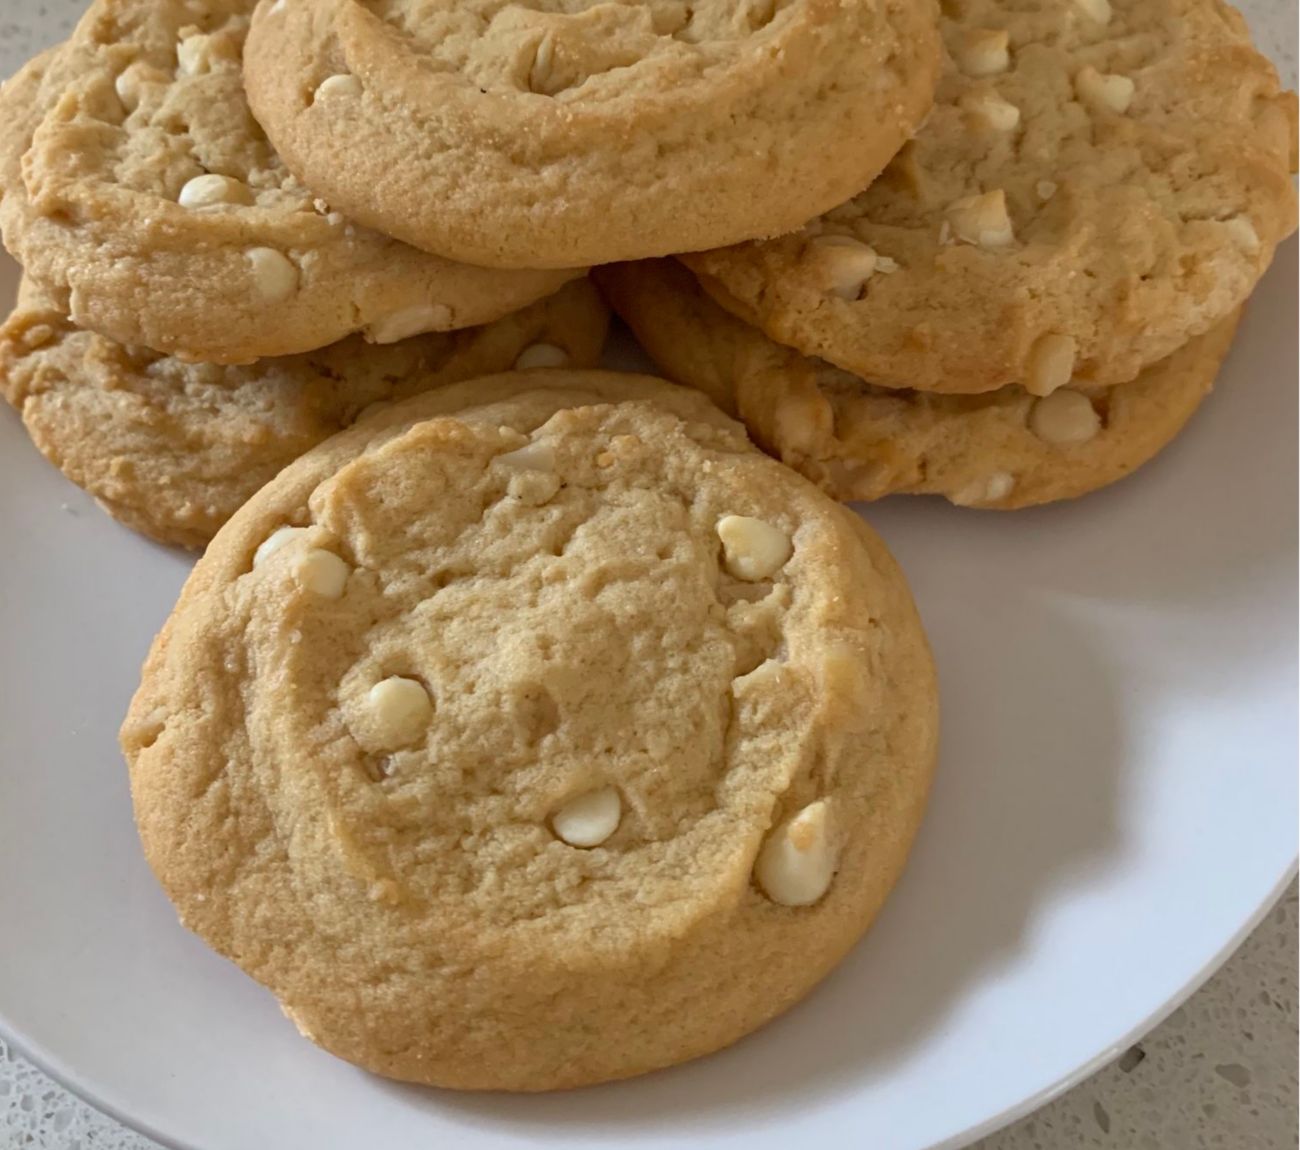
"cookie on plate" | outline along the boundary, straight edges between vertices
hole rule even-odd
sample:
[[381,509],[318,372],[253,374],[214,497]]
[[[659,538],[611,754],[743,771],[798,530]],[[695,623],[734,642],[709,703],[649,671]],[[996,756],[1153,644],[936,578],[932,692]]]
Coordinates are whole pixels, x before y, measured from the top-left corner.
[[6,246],[77,324],[115,339],[200,361],[234,363],[316,349],[358,331],[383,344],[427,331],[451,330],[489,322],[552,293],[577,272],[486,270],[444,260],[352,224],[290,175],[252,117],[242,87],[241,53],[254,0],[96,0],[67,45],[32,62],[0,94],[0,222]]
[[200,549],[247,499],[296,458],[354,422],[367,409],[451,383],[526,364],[592,366],[599,360],[609,315],[589,281],[570,283],[555,296],[481,328],[425,335],[377,348],[355,336],[319,351],[240,366],[195,365],[79,330],[33,283],[24,282],[17,309],[0,329],[0,393],[19,411],[36,448],[123,524],[163,542]]
[[555,267],[697,250],[787,232],[866,187],[909,137],[931,103],[938,70],[939,42],[935,0],[665,0],[597,5],[583,0],[399,0],[266,0],[256,13],[247,51],[247,85],[253,109],[293,172],[355,218],[426,250],[486,266]]
[[756,441],[839,500],[873,500],[894,493],[937,494],[963,506],[1011,509],[1073,498],[1115,482],[1152,458],[1176,436],[1207,394],[1230,347],[1239,312],[1126,383],[1105,388],[1074,383],[1040,399],[1017,384],[972,396],[879,388],[833,366],[778,344],[712,302],[681,263],[664,259],[600,269],[598,278],[610,301],[666,376],[701,390],[745,423]]
[[1228,318],[1244,301],[1270,262],[1276,244],[1294,229],[1295,95],[1280,91],[1274,67],[1253,48],[1241,15],[1219,0],[967,0],[945,6],[946,67],[930,119],[878,182],[793,236],[687,258],[707,290],[773,338],[883,386],[973,394],[1016,383],[1041,396],[1074,377],[1101,386],[1124,382]]
[[937,745],[935,679],[926,640],[903,578],[878,537],[852,513],[752,447],[741,429],[696,392],[642,376],[557,371],[471,381],[397,405],[300,459],[252,499],[213,541],[151,653],[122,733],[143,849],[185,924],[275,993],[303,1033],[333,1053],[383,1075],[456,1088],[544,1090],[630,1076],[715,1051],[790,1007],[836,964],[873,919],[901,869],[923,809]]

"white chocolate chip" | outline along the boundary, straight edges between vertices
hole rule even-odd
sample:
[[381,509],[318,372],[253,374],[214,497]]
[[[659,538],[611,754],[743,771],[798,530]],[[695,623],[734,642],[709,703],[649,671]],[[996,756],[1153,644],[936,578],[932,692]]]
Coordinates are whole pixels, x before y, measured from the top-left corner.
[[310,529],[301,527],[282,527],[271,534],[256,550],[253,561],[253,567],[256,568],[285,546],[308,534]]
[[1020,109],[1015,105],[992,93],[969,93],[960,100],[962,108],[996,131],[1011,131],[1018,126],[1021,116]]
[[616,830],[621,819],[621,797],[615,787],[605,787],[573,798],[552,815],[552,824],[556,835],[568,845],[580,848],[592,848],[605,842]]
[[1129,77],[1117,74],[1102,73],[1091,66],[1086,66],[1080,70],[1075,79],[1075,86],[1079,99],[1095,108],[1102,108],[1117,114],[1124,114],[1131,104],[1135,91],[1135,84]]
[[47,324],[38,324],[25,330],[20,337],[22,345],[25,349],[34,351],[52,342],[56,334],[54,328]]
[[1009,65],[1009,33],[1005,30],[970,29],[966,32],[955,50],[956,60],[962,72],[969,76],[980,77],[996,74],[1006,71]]
[[861,649],[846,641],[832,641],[821,655],[819,671],[820,692],[823,697],[834,700],[838,699],[855,713],[868,705],[868,695],[871,688],[866,670],[867,661]]
[[1246,252],[1251,255],[1258,253],[1261,247],[1261,242],[1258,234],[1251,220],[1245,216],[1237,216],[1224,221],[1224,226],[1233,240]]
[[776,441],[785,445],[791,450],[811,454],[818,446],[824,437],[833,433],[834,413],[829,402],[818,389],[809,389],[802,394],[785,396],[778,401],[774,417],[776,432]]
[[116,77],[114,84],[115,91],[128,114],[139,107],[142,96],[142,87],[146,84],[165,84],[170,82],[170,77],[157,68],[141,61],[135,61]]
[[418,304],[395,312],[372,324],[366,331],[366,338],[372,343],[380,345],[392,344],[426,332],[447,329],[453,320],[449,307],[438,304]]
[[874,249],[851,236],[833,234],[820,236],[809,242],[803,259],[812,267],[818,282],[823,289],[844,300],[854,301],[860,298],[867,282],[878,270],[880,260]]
[[785,677],[785,668],[783,663],[775,659],[768,659],[746,674],[735,678],[732,683],[733,694],[744,694],[754,690],[780,686]]
[[720,519],[716,529],[723,546],[726,570],[736,578],[748,581],[757,581],[769,578],[782,568],[791,557],[793,550],[790,537],[783,531],[762,520],[744,516],[728,515]]
[[189,75],[197,74],[203,62],[201,45],[198,37],[192,37],[178,44],[177,55],[180,74]]
[[394,676],[377,683],[368,693],[367,700],[373,717],[378,743],[389,750],[412,744],[422,736],[433,714],[433,706],[425,687],[413,679]]
[[890,257],[877,254],[876,269],[877,274],[891,274],[897,271],[900,266],[897,261]]
[[272,248],[260,247],[249,250],[245,256],[252,270],[255,288],[259,297],[266,302],[278,302],[288,298],[295,290],[299,281],[299,269],[282,253]]
[[518,449],[496,457],[495,462],[514,470],[527,471],[548,471],[553,469],[555,465],[554,451],[549,444],[542,442],[531,442]]
[[135,110],[139,102],[139,87],[138,82],[130,70],[123,72],[116,77],[114,83],[115,91],[128,114]]
[[790,907],[808,906],[817,902],[827,891],[835,872],[838,854],[829,801],[823,799],[811,803],[771,832],[760,851],[755,867],[755,876],[761,888],[774,903]]
[[178,198],[179,206],[189,209],[195,209],[219,205],[252,205],[253,197],[248,186],[238,179],[216,174],[205,174],[192,178],[181,188]]
[[546,34],[537,44],[528,77],[529,90],[539,94],[554,94],[552,87],[553,82],[552,71],[554,60],[554,41],[552,35]]
[[566,367],[570,362],[570,357],[563,349],[555,345],[546,343],[537,343],[528,347],[520,354],[515,363],[515,370],[523,371],[537,369]]
[[1036,401],[1029,417],[1029,427],[1040,440],[1057,445],[1075,445],[1087,442],[1095,437],[1101,426],[1100,418],[1090,401],[1081,392],[1063,388]]
[[1090,19],[1102,25],[1108,24],[1111,18],[1112,12],[1109,0],[1075,0],[1076,6]]
[[294,1025],[302,1036],[310,1041],[316,1041],[313,1032],[298,1013],[294,1009],[280,1002],[280,1008],[284,1017]]
[[210,72],[213,58],[213,37],[201,34],[192,29],[186,29],[181,32],[182,37],[177,48],[177,57],[180,74],[192,76]]
[[953,232],[959,240],[985,248],[1000,248],[1014,244],[1014,232],[1007,210],[1004,190],[998,189],[991,192],[962,198],[951,204],[946,212]]
[[1030,352],[1028,363],[1028,377],[1025,382],[1025,388],[1031,395],[1046,396],[1069,383],[1072,377],[1077,353],[1077,342],[1072,336],[1055,333],[1048,333],[1037,340]]
[[975,507],[1001,501],[1011,494],[1015,486],[1015,478],[1007,472],[996,472],[986,477],[975,480],[949,497],[953,503],[959,506]]
[[988,478],[985,490],[985,499],[989,502],[999,501],[1008,497],[1015,487],[1015,479],[1011,474],[1004,472],[996,472]]
[[333,97],[338,98],[353,98],[360,97],[364,90],[361,80],[357,76],[350,74],[339,74],[328,77],[316,88],[315,99],[320,100]]
[[1037,182],[1035,190],[1038,197],[1045,202],[1051,199],[1058,190],[1058,186],[1056,182],[1049,180],[1041,180]]
[[347,563],[335,553],[314,547],[298,558],[294,565],[294,575],[300,586],[305,590],[326,599],[335,600],[342,598],[351,571]]

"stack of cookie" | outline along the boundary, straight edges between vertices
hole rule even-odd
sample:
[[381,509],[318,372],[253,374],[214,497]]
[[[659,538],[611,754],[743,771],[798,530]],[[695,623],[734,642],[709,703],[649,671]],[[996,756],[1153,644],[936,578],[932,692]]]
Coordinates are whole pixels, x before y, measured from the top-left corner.
[[[28,275],[18,309],[0,334],[0,383],[43,451],[122,520],[161,539],[207,549],[150,657],[122,734],[144,851],[187,924],[274,992],[304,1035],[379,1073],[443,1086],[537,1090],[628,1076],[717,1050],[798,1001],[867,929],[901,870],[923,809],[937,744],[936,679],[904,579],[875,535],[836,500],[931,490],[968,505],[1010,507],[1074,495],[1129,472],[1175,433],[1211,384],[1239,309],[1291,225],[1294,102],[1218,0],[959,0],[825,0],[383,0],[95,0],[70,42],[30,65],[0,96],[0,230]],[[600,264],[599,283],[675,381],[594,371],[607,313],[581,269]]]
[[26,273],[17,308],[0,332],[0,391],[18,409],[40,450],[120,520],[164,542],[201,548],[244,501],[295,457],[353,422],[365,409],[454,381],[517,367],[596,364],[608,316],[581,269],[507,270],[477,267],[432,255],[349,221],[295,179],[253,119],[244,94],[242,60],[253,0],[97,0],[67,43],[30,62],[0,93],[0,231]]
[[901,871],[924,806],[937,749],[936,682],[926,639],[902,574],[863,522],[757,448],[706,396],[651,378],[576,370],[598,359],[608,314],[584,267],[781,235],[868,185],[912,134],[932,101],[940,51],[932,0],[713,0],[623,5],[442,0],[95,0],[69,42],[29,65],[0,96],[0,230],[27,274],[17,309],[0,333],[0,384],[41,449],[129,526],[206,552],[151,653],[122,735],[143,848],[185,923],[272,990],[304,1035],[377,1072],[444,1086],[541,1090],[636,1074],[719,1049],[791,1005],[824,976],[869,925]]
[[1230,345],[1241,307],[1295,221],[1295,94],[1280,91],[1273,65],[1253,49],[1241,15],[1218,0],[971,0],[944,7],[945,64],[932,114],[879,179],[851,200],[778,239],[602,271],[599,277],[613,303],[666,375],[703,390],[746,423],[757,442],[840,499],[872,500],[894,492],[936,493],[964,506],[1010,509],[1078,496],[1126,476],[1171,441],[1207,394]]
[[[611,8],[396,4],[382,19],[349,0],[257,5],[256,0],[95,0],[68,43],[33,61],[0,95],[0,230],[27,275],[18,308],[0,333],[0,390],[20,412],[38,448],[120,520],[162,541],[201,549],[239,505],[291,460],[379,403],[509,367],[594,366],[608,317],[589,283],[576,283],[589,264],[726,244],[784,232],[869,183],[910,134],[932,98],[938,38],[929,0],[893,0],[881,6],[802,0],[779,20],[773,3]],[[846,130],[864,142],[847,153],[837,143]],[[825,90],[831,71],[852,79]]]

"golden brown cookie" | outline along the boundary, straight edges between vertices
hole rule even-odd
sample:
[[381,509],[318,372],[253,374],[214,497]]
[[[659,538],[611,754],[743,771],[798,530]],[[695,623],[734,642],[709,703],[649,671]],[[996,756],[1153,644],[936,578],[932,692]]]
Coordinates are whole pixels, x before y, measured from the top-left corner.
[[552,293],[577,272],[486,270],[437,258],[352,223],[291,176],[250,114],[243,91],[241,55],[254,0],[96,0],[66,46],[33,62],[0,94],[0,224],[6,246],[80,327],[197,361],[235,363],[311,350],[358,332],[381,344],[428,331],[452,330],[489,322]]
[[239,506],[294,459],[352,423],[368,409],[457,381],[536,362],[593,366],[600,360],[608,313],[586,280],[567,285],[558,295],[484,327],[421,336],[378,348],[355,337],[315,352],[239,366],[196,365],[79,330],[34,286],[25,282],[18,307],[0,330],[0,392],[19,412],[37,449],[121,522],[160,541],[201,549]]
[[1241,15],[1219,0],[965,0],[945,5],[944,34],[949,56],[932,115],[916,137],[871,188],[792,236],[691,257],[686,261],[717,299],[775,339],[883,386],[975,394],[1018,382],[1041,396],[1074,377],[1101,386],[1127,381],[1236,312],[1268,266],[1276,244],[1294,229],[1295,94],[1280,91],[1275,69],[1253,48]]
[[39,120],[40,92],[47,76],[58,57],[61,46],[48,49],[29,60],[20,70],[0,83],[0,193],[0,206],[6,198],[18,198],[26,195],[22,184],[22,159],[30,145],[30,139]]
[[933,0],[651,0],[601,5],[582,0],[267,0],[258,9],[247,48],[247,80],[251,106],[293,172],[352,217],[432,252],[493,267],[558,267],[696,250],[786,232],[854,194],[874,178],[912,133],[932,100],[938,65],[937,7]]
[[791,1006],[834,966],[871,922],[900,871],[924,805],[936,748],[935,680],[925,637],[902,576],[879,539],[857,517],[751,446],[741,429],[695,392],[645,377],[560,371],[473,381],[415,398],[320,446],[259,492],[214,539],[152,651],[122,733],[143,849],[186,925],[274,992],[303,1033],[335,1054],[387,1076],[457,1088],[543,1091],[633,1075],[718,1050]]
[[666,259],[599,269],[599,281],[613,305],[668,377],[701,390],[745,423],[757,442],[840,500],[874,500],[892,493],[938,494],[961,506],[1012,509],[1077,497],[1127,476],[1172,441],[1209,392],[1231,344],[1239,312],[1132,380],[1109,388],[1072,384],[1040,399],[1016,384],[972,397],[880,388],[832,366],[780,345],[719,307],[679,263]]

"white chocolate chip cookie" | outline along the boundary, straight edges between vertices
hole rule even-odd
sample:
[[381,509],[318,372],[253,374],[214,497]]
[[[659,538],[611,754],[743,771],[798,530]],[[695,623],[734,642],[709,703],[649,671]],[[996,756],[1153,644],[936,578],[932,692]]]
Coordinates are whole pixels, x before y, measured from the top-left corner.
[[95,0],[68,44],[30,64],[0,96],[0,224],[6,246],[77,324],[115,339],[202,362],[241,363],[320,348],[356,332],[383,342],[490,322],[553,292],[575,272],[487,270],[441,259],[349,222],[291,176],[249,113],[242,86],[241,52],[254,0]]
[[[971,395],[1017,384],[1039,397],[1075,378],[1094,388],[1126,382],[1227,320],[1244,302],[1297,220],[1293,184],[1296,95],[1280,90],[1275,69],[1253,46],[1241,16],[1221,0],[964,0],[944,5],[945,70],[930,118],[879,179],[858,196],[788,236],[684,258],[717,301],[781,343],[886,387]],[[890,275],[854,275],[826,261],[827,243],[855,245],[893,263]]]
[[776,343],[716,304],[679,262],[666,260],[611,266],[596,273],[608,297],[666,376],[706,392],[724,409],[737,415],[763,447],[841,500],[873,500],[893,493],[938,494],[961,506],[1011,509],[1072,498],[1113,483],[1141,466],[1172,441],[1209,392],[1235,333],[1236,313],[1129,382],[1104,388],[1078,382],[1058,363],[1063,349],[1052,351],[1052,387],[1039,396],[1016,384],[969,397],[881,387]]
[[248,45],[247,78],[251,107],[293,172],[355,218],[428,251],[489,267],[559,267],[702,249],[787,232],[867,186],[913,133],[932,101],[939,63],[938,15],[935,0],[642,0],[617,4],[575,0],[266,0],[256,14]]
[[[214,539],[152,651],[121,735],[146,856],[187,926],[273,991],[299,1030],[326,1049],[379,1074],[454,1088],[544,1090],[626,1077],[719,1050],[793,1005],[840,960],[871,922],[899,874],[921,815],[936,751],[936,688],[927,643],[903,579],[881,542],[857,517],[751,446],[741,429],[696,392],[642,376],[551,369],[470,381],[389,408],[298,460],[251,500]],[[300,577],[316,555],[333,555],[344,578],[323,592]]]
[[[509,369],[524,350],[542,340],[562,348],[576,366],[595,366],[603,345],[608,312],[586,280],[567,285],[556,296],[483,327],[420,336],[388,346],[372,347],[357,336],[316,352],[235,366],[193,364],[76,329],[39,289],[25,281],[18,306],[0,330],[0,394],[18,410],[35,445],[74,482],[88,490],[117,520],[163,542],[201,549],[243,502],[292,460],[352,423],[375,406],[472,377]],[[315,559],[302,572],[305,581],[327,588],[339,579],[327,560]]]

